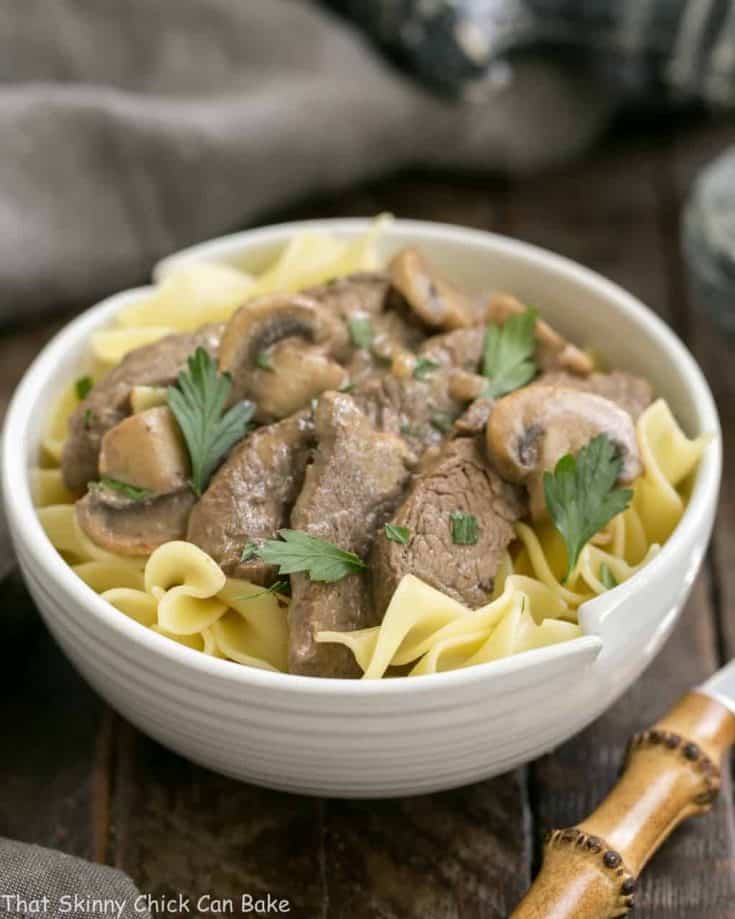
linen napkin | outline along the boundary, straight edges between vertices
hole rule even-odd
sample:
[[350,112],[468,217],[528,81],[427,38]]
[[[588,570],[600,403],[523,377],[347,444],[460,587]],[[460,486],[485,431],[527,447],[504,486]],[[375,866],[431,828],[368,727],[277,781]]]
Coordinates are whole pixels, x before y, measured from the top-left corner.
[[122,872],[105,866],[91,863],[40,847],[13,842],[0,838],[0,919],[25,919],[31,915],[48,919],[85,919],[92,916],[120,919],[151,919],[145,898]]

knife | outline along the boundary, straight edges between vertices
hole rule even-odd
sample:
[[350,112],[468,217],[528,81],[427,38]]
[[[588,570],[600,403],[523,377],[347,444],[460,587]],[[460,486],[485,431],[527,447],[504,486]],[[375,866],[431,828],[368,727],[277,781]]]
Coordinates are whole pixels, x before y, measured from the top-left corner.
[[576,826],[547,833],[541,871],[524,899],[512,914],[511,919],[610,919],[626,915],[634,904],[637,876],[660,845],[685,818],[709,811],[719,791],[721,762],[735,740],[735,659],[695,690],[684,696],[664,717],[647,730],[635,735],[629,743],[621,776],[608,796],[589,817]]

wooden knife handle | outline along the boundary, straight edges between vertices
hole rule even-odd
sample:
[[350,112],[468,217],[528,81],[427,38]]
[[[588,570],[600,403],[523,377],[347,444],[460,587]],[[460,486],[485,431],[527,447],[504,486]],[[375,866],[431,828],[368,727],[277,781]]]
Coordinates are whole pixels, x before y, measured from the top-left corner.
[[609,919],[624,916],[633,905],[637,876],[655,851],[680,822],[692,815],[708,812],[719,791],[721,759],[735,740],[735,717],[723,704],[695,691],[685,696],[661,721],[631,739],[620,780],[592,815],[575,827],[550,832],[546,840],[542,870],[524,899],[513,913],[511,919]]

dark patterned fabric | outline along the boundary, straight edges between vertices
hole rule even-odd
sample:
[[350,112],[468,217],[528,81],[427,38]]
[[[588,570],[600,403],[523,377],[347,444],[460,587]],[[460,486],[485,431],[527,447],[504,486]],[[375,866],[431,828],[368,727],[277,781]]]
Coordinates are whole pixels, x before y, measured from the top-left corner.
[[607,81],[611,92],[625,99],[682,102],[701,100],[716,105],[732,106],[735,101],[735,0],[331,0],[332,6],[361,25],[398,62],[438,90],[473,97],[494,86],[503,75],[502,62],[526,50],[555,53],[576,62]]

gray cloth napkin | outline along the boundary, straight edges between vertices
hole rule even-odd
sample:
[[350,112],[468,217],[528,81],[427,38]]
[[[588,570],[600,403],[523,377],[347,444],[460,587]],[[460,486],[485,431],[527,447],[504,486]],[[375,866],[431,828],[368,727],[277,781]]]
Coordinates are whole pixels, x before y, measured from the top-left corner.
[[611,106],[606,93],[565,65],[524,58],[503,72],[481,103],[451,104],[391,68],[352,25],[320,7],[296,0],[73,0],[4,0],[0,14],[0,320],[89,303],[102,295],[145,280],[155,259],[189,243],[247,225],[300,196],[341,187],[407,164],[481,169],[532,170],[565,159],[585,148],[605,123]]
[[91,864],[75,858],[35,846],[0,839],[0,919],[19,919],[31,916],[40,916],[46,919],[86,919],[91,916],[102,916],[119,919],[151,919],[145,899],[124,874],[112,868]]

